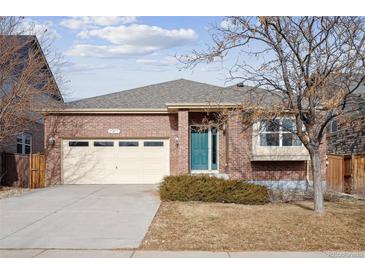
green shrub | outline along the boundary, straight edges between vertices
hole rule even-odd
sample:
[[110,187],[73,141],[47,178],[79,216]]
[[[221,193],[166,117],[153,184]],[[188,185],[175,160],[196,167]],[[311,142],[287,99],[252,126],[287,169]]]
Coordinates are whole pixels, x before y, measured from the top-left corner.
[[214,202],[245,204],[264,204],[269,202],[268,189],[264,186],[245,183],[240,180],[226,180],[214,177],[210,177],[205,175],[181,175],[179,176],[166,176],[160,186],[160,196],[162,200],[173,201],[191,201]]

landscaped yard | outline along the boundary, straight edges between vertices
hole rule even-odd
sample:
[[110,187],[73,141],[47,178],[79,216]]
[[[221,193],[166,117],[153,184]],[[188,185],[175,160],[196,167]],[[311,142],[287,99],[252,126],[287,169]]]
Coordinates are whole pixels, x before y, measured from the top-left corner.
[[312,212],[313,202],[305,202],[258,205],[245,205],[195,202],[163,202],[142,244],[142,249],[167,250],[209,250],[213,251],[284,250],[292,251],[319,250],[333,250],[354,251],[365,250],[365,201],[352,201],[330,202],[326,203],[326,215],[321,217]]

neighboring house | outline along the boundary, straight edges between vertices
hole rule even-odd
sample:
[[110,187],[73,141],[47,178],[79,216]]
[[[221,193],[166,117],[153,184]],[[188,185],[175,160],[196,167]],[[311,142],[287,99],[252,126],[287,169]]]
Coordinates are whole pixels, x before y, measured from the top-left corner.
[[348,102],[345,109],[349,109],[349,113],[338,119],[334,119],[329,125],[327,129],[327,183],[330,188],[336,191],[352,194],[356,194],[365,195],[365,86],[363,85],[357,90],[358,96],[355,100]]
[[[157,183],[166,175],[205,173],[224,177],[239,178],[267,183],[288,183],[295,186],[304,186],[307,180],[309,155],[306,150],[293,135],[279,128],[266,127],[265,131],[258,135],[258,125],[243,131],[238,117],[231,117],[224,126],[219,127],[212,126],[206,130],[200,129],[204,118],[215,119],[215,114],[223,108],[231,108],[245,100],[247,93],[245,88],[225,88],[182,79],[109,94],[67,103],[63,109],[52,109],[44,110],[45,120],[45,140],[47,144],[47,183],[82,184],[144,184]],[[282,123],[290,124],[290,119],[283,119]]]
[[[23,155],[34,153],[44,152],[44,121],[42,116],[35,112],[29,113],[29,124],[24,124],[24,131],[14,136],[11,136],[0,143],[0,154],[4,153],[25,154]],[[41,72],[49,77],[54,86],[54,90],[50,93],[43,92],[43,94],[39,94],[36,103],[44,107],[43,103],[54,106],[64,102],[56,82],[38,41],[35,36],[21,35],[16,36],[2,36],[1,39],[12,39],[12,44],[14,41],[20,45],[15,44],[14,46],[18,46],[21,53],[26,60],[27,56],[31,51],[35,51],[43,56],[44,65]],[[11,91],[10,85],[6,88]],[[0,167],[2,166],[0,158]],[[2,96],[1,94],[0,101]]]
[[357,102],[351,102],[351,105],[348,107],[353,107],[356,111],[351,112],[345,119],[337,120],[336,119],[331,122],[328,128],[327,139],[327,150],[328,154],[341,155],[347,155],[345,156],[361,154],[365,155],[365,86],[363,85],[356,91],[359,95]]

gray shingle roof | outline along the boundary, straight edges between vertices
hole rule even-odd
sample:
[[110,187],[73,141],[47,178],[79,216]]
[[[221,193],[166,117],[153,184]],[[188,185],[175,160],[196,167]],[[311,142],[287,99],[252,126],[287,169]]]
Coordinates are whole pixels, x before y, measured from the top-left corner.
[[123,91],[85,99],[80,100],[67,103],[65,108],[86,109],[155,109],[166,108],[166,103],[220,103],[240,103],[247,95],[248,88],[232,89],[212,85],[183,79],[171,81],[166,82]]

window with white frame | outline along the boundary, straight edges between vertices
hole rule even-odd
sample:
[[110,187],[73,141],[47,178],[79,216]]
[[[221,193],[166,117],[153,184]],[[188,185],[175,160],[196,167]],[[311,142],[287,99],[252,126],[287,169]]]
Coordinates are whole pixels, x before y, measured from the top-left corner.
[[338,129],[338,124],[336,119],[334,117],[334,119],[330,121],[327,127],[327,133],[333,133],[337,131]]
[[273,146],[278,147],[299,146],[303,146],[297,135],[292,133],[296,131],[296,127],[294,119],[284,118],[281,119],[265,120],[261,121],[260,128],[260,146],[268,146],[272,147]]
[[17,153],[24,154],[30,154],[32,150],[32,135],[28,133],[23,133],[17,136]]

